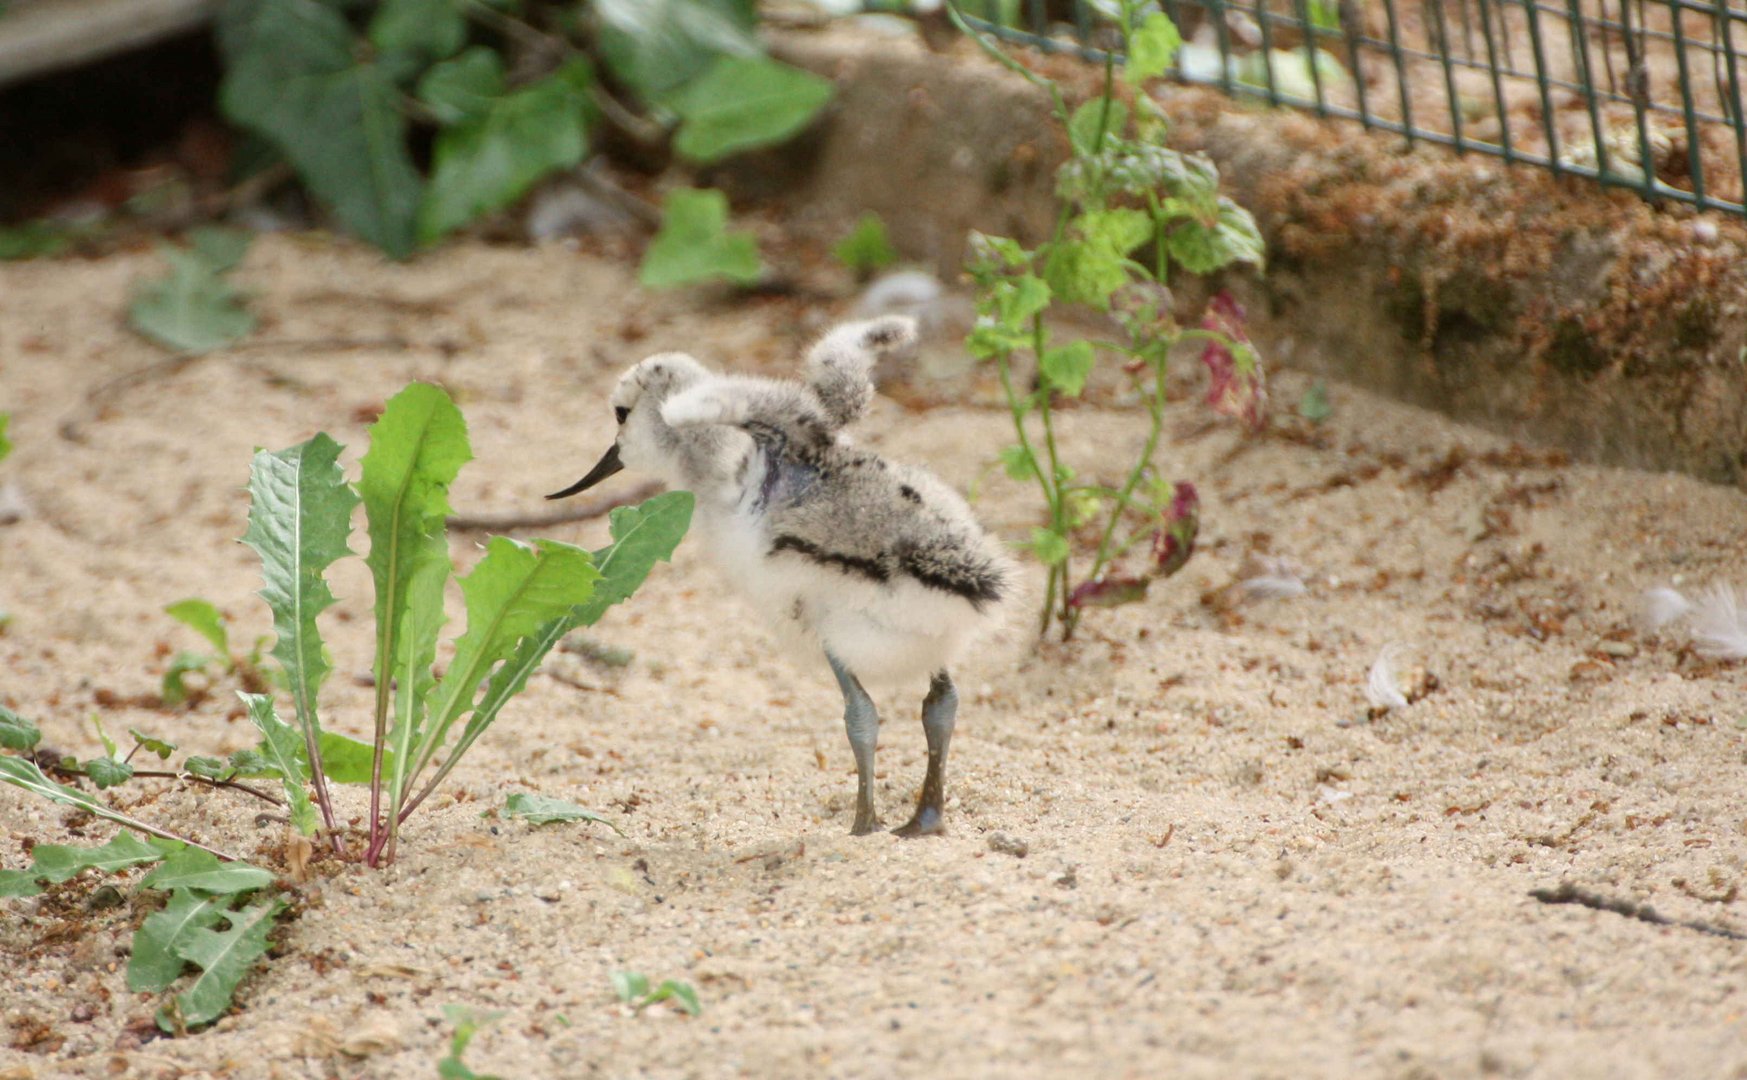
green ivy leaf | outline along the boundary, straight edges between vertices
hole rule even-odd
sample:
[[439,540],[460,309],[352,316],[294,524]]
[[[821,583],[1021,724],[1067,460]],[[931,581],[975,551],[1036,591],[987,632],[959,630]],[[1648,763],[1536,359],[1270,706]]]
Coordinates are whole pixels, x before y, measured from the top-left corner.
[[157,754],[160,760],[167,760],[172,752],[176,750],[176,744],[167,741],[147,734],[136,728],[129,727],[129,734],[135,741],[138,746],[148,752]]
[[33,749],[41,740],[41,733],[34,723],[24,718],[0,703],[0,747],[12,750],[27,752]]
[[695,163],[711,164],[738,152],[779,143],[804,128],[834,94],[831,82],[811,73],[764,57],[726,56],[717,60],[702,76],[675,95],[668,103],[682,120],[673,142],[675,152]]
[[218,758],[198,756],[191,756],[183,762],[183,770],[191,775],[216,782],[220,782],[232,779],[237,773],[237,769]]
[[199,353],[219,348],[247,335],[255,327],[255,317],[241,307],[238,295],[200,254],[166,245],[159,249],[171,266],[170,276],[146,283],[136,291],[129,308],[130,323],[138,331],[163,346],[180,352]]
[[465,119],[483,116],[506,89],[502,62],[497,51],[484,46],[473,46],[452,59],[433,65],[420,80],[416,95],[435,115],[441,123],[452,124]]
[[250,721],[265,735],[261,748],[266,758],[279,773],[286,793],[291,822],[304,836],[313,835],[318,824],[317,813],[308,793],[309,768],[303,752],[303,741],[297,731],[279,719],[270,695],[239,692],[239,696],[248,708]]
[[752,235],[726,232],[728,210],[726,197],[718,190],[679,188],[669,193],[664,201],[662,226],[645,253],[638,276],[644,287],[664,288],[722,279],[738,284],[749,284],[757,280],[763,269]]
[[[1127,108],[1119,99],[1098,97],[1083,103],[1073,114],[1068,125],[1070,140],[1076,154],[1091,155],[1099,153],[1124,131],[1128,114]],[[1104,137],[1100,141],[1099,136],[1101,122]],[[1108,114],[1104,111],[1108,103]]]
[[228,634],[219,611],[211,602],[198,598],[189,598],[169,605],[164,608],[165,613],[192,629],[212,644],[221,656],[229,656]]
[[205,927],[192,927],[180,934],[175,944],[177,955],[202,969],[190,987],[175,997],[175,1012],[161,1011],[157,1021],[164,1030],[173,1030],[178,1024],[192,1028],[216,1020],[228,1010],[238,984],[269,947],[268,937],[275,916],[285,907],[283,901],[272,897],[233,911],[220,911],[219,916],[230,924],[224,932]]
[[1095,364],[1095,354],[1093,346],[1084,340],[1045,350],[1040,362],[1040,370],[1051,387],[1070,397],[1079,397]]
[[1054,566],[1066,560],[1070,553],[1069,540],[1060,533],[1041,527],[1035,527],[1032,532],[1029,546],[1035,556],[1046,566]]
[[241,893],[265,887],[273,882],[275,876],[271,872],[240,861],[222,862],[210,852],[191,847],[184,847],[169,854],[160,865],[142,880],[141,887],[164,890],[195,889],[208,893],[221,894]]
[[860,218],[851,232],[833,248],[833,255],[846,267],[858,276],[865,277],[897,262],[898,254],[891,244],[885,224],[877,213],[869,211]]
[[204,896],[190,889],[175,889],[165,908],[148,916],[132,939],[132,951],[127,972],[127,986],[131,991],[160,992],[168,988],[184,971],[187,963],[175,950],[193,930],[215,926],[225,912],[223,899]]
[[593,76],[587,63],[578,59],[549,77],[513,93],[491,99],[482,113],[462,118],[439,133],[434,150],[435,167],[419,213],[419,237],[427,244],[484,214],[504,208],[523,196],[537,181],[555,171],[576,166],[587,152],[588,88]]
[[614,832],[624,835],[615,823],[604,817],[570,802],[550,797],[521,793],[513,793],[507,797],[504,809],[504,816],[525,818],[530,824],[541,825],[560,822],[583,821],[608,825]]
[[368,27],[368,39],[381,55],[383,64],[397,82],[404,80],[431,62],[451,56],[465,44],[467,29],[459,0],[382,0]]
[[1147,80],[1165,73],[1183,43],[1182,37],[1174,23],[1163,13],[1154,11],[1146,16],[1128,40],[1128,54],[1124,70],[1125,79],[1131,84],[1138,87]]
[[108,757],[97,757],[80,764],[80,771],[90,778],[101,791],[126,782],[132,778],[134,770],[130,764]]
[[700,75],[719,55],[753,57],[763,53],[753,33],[756,21],[754,0],[595,0],[592,7],[600,23],[599,43],[604,59],[615,74],[647,101],[656,101]]
[[402,259],[413,251],[422,184],[407,147],[406,125],[393,72],[357,58],[353,34],[342,14],[322,0],[229,0],[220,13],[218,39],[227,67],[219,98],[225,115],[240,126],[263,136],[285,155],[312,194],[331,207],[347,228],[393,257]]

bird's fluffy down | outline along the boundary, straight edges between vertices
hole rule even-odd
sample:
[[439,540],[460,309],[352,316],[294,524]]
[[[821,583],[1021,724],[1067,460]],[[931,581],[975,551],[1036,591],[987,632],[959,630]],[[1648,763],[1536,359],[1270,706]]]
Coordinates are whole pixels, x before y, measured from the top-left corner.
[[856,448],[841,436],[841,428],[864,415],[872,398],[871,370],[881,354],[912,347],[916,328],[909,318],[888,317],[836,327],[808,352],[805,382],[714,374],[684,354],[664,354],[642,361],[622,377],[612,402],[624,414],[618,453],[627,468],[648,471],[697,496],[693,530],[738,589],[773,617],[789,644],[812,658],[824,647],[867,683],[910,682],[948,667],[979,634],[1000,620],[1014,592],[1016,572],[1002,545],[984,532],[961,497],[929,472]]

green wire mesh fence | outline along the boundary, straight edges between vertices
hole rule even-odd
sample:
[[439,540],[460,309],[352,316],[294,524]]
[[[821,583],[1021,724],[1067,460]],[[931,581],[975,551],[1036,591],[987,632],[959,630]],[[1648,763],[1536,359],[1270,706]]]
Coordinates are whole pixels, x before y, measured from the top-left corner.
[[[1160,0],[1186,39],[1173,75],[1187,82],[1215,86],[1228,93],[1358,121],[1372,129],[1635,189],[1649,199],[1669,199],[1742,214],[1747,147],[1740,80],[1747,54],[1747,0],[1253,0]],[[1102,60],[1105,41],[1094,5],[1085,1],[990,0],[961,4],[973,25],[1002,39]]]

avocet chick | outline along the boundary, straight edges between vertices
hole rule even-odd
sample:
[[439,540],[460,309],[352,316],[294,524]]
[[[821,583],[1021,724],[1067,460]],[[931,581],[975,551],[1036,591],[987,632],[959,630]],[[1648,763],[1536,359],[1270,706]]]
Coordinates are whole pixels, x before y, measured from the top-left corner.
[[855,448],[839,432],[866,413],[873,395],[871,372],[880,356],[914,346],[917,326],[908,317],[888,317],[835,327],[809,351],[804,382],[715,374],[685,353],[654,354],[622,375],[610,399],[620,429],[614,445],[579,482],[549,498],[576,495],[623,469],[647,472],[696,496],[693,530],[728,577],[753,603],[774,617],[788,643],[825,656],[845,698],[845,722],[859,777],[852,835],[872,833],[881,825],[873,804],[872,785],[879,718],[862,680],[882,684],[930,681],[921,712],[929,758],[917,809],[896,834],[916,837],[943,832],[944,776],[958,699],[948,669],[981,632],[998,622],[1014,587],[1014,568],[1002,545],[984,532],[961,497],[931,474]]

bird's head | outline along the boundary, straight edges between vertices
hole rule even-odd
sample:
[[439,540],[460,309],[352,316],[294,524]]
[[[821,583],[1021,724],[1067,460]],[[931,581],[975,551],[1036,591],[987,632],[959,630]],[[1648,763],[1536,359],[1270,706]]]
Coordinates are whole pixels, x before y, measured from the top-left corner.
[[547,499],[559,499],[582,492],[625,469],[653,474],[675,487],[684,487],[677,434],[661,419],[661,406],[670,396],[709,376],[708,370],[694,358],[682,353],[661,353],[646,358],[627,370],[619,379],[609,400],[619,430],[614,444],[582,479],[564,490],[548,495]]

